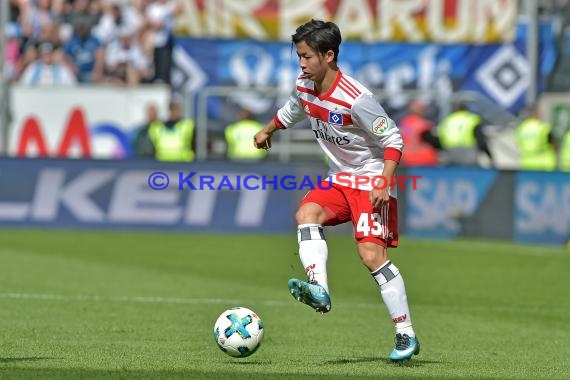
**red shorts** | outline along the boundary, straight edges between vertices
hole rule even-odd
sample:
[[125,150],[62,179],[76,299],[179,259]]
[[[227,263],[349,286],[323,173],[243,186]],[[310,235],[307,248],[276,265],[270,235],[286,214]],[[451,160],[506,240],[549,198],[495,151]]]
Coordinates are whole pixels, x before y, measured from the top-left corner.
[[320,186],[308,192],[298,206],[311,202],[318,204],[324,209],[327,219],[324,226],[332,226],[352,221],[354,226],[354,234],[357,242],[371,242],[386,247],[398,247],[398,222],[397,199],[391,196],[388,204],[377,208],[372,206],[369,199],[370,191],[355,189],[333,183],[322,182]]

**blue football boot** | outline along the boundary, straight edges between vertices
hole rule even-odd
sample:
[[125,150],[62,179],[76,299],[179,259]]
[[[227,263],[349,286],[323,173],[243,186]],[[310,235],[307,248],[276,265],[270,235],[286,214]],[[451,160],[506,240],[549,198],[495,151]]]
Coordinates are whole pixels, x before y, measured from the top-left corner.
[[307,282],[292,278],[288,282],[288,287],[293,297],[297,300],[310,306],[318,312],[325,313],[331,311],[331,301],[329,296],[325,289],[322,286],[315,282]]
[[410,337],[406,334],[396,334],[396,340],[395,347],[390,355],[390,361],[397,362],[405,360],[409,360],[414,355],[418,355],[420,351],[420,345],[419,340],[415,337]]

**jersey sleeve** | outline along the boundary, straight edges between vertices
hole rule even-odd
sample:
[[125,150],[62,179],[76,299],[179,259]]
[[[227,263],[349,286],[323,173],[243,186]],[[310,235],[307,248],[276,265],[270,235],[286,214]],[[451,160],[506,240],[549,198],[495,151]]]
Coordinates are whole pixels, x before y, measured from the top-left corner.
[[384,159],[392,160],[398,162],[401,157],[403,149],[403,140],[399,130],[394,121],[388,116],[383,108],[371,94],[366,94],[356,99],[351,109],[351,114],[353,122],[356,126],[367,131],[371,137],[381,145],[384,150]]
[[295,90],[294,90],[285,105],[277,111],[277,113],[274,118],[274,121],[278,128],[283,129],[292,127],[296,124],[301,121],[305,118],[305,114],[301,106],[299,99]]

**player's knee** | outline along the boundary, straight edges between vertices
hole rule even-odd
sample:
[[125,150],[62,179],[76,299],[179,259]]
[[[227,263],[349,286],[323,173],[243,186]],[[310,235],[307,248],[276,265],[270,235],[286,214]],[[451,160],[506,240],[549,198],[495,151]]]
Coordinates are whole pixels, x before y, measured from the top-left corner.
[[367,268],[371,270],[375,270],[384,264],[387,260],[387,251],[385,247],[372,243],[360,243],[358,246],[359,254],[362,262]]
[[325,214],[321,206],[317,204],[313,203],[308,203],[301,206],[297,211],[295,216],[297,224],[307,224],[311,223],[318,224],[323,224],[325,221]]

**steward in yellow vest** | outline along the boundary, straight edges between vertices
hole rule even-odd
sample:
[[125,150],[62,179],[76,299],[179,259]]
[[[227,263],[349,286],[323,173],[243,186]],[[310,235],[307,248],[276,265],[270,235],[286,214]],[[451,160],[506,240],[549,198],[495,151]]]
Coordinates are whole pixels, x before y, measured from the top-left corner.
[[469,111],[465,104],[459,104],[454,111],[443,119],[437,128],[439,142],[443,150],[449,154],[448,163],[452,164],[477,165],[477,155],[478,151],[485,152],[492,162],[492,155],[487,144],[480,116]]
[[256,149],[252,143],[253,136],[263,128],[262,124],[252,119],[252,114],[246,110],[241,110],[238,121],[227,126],[225,130],[225,138],[227,146],[227,158],[234,160],[259,160],[265,158],[267,155],[267,151],[262,149]]
[[554,147],[551,127],[548,123],[540,120],[537,106],[531,106],[529,109],[529,116],[516,128],[515,133],[516,142],[520,152],[519,163],[519,168],[527,170],[536,170],[551,171],[556,169],[556,152]]
[[195,127],[193,119],[185,119],[181,118],[182,114],[179,103],[171,103],[169,120],[165,122],[155,121],[150,124],[149,131],[149,136],[155,148],[155,158],[159,161],[188,162],[193,161],[195,157],[194,148],[193,150],[194,142]]

